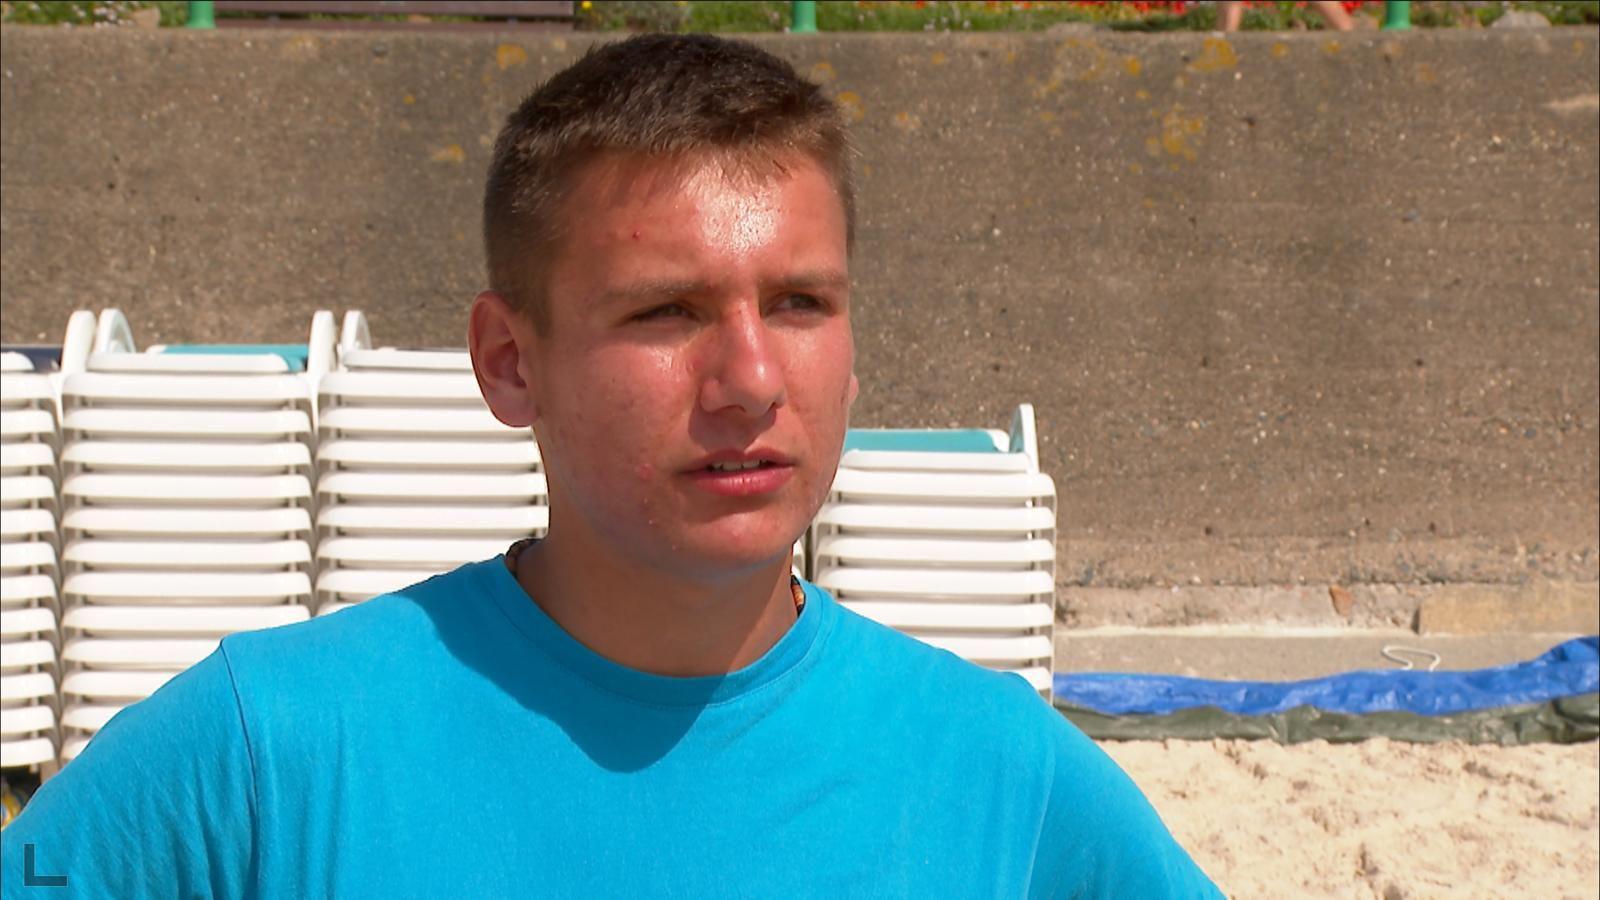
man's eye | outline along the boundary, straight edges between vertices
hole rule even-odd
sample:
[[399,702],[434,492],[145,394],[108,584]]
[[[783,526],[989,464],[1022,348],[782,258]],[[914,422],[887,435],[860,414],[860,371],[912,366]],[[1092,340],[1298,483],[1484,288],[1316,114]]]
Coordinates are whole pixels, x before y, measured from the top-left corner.
[[824,305],[820,299],[810,295],[795,293],[784,296],[775,307],[776,309],[809,311],[822,309]]
[[635,321],[647,321],[679,317],[687,315],[687,310],[679,304],[673,303],[650,308],[634,316]]

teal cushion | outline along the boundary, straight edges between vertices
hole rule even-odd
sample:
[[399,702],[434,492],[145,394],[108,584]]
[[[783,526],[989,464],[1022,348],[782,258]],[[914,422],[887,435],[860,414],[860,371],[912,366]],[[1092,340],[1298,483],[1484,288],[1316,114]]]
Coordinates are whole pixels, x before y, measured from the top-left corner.
[[843,444],[846,451],[859,449],[876,451],[989,453],[1000,452],[990,434],[981,429],[924,430],[918,429],[850,429]]
[[164,347],[162,353],[181,354],[256,355],[263,354],[272,354],[283,358],[291,371],[305,371],[310,350],[306,344],[182,344]]

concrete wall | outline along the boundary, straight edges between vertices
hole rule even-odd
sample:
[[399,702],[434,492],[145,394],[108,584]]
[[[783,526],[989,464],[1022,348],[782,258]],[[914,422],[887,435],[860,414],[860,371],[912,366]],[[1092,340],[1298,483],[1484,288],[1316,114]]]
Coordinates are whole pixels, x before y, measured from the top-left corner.
[[[856,276],[862,425],[1001,425],[1020,400],[1038,405],[1044,464],[1060,488],[1062,616],[1069,622],[1338,621],[1327,588],[1348,588],[1354,622],[1409,622],[1430,602],[1439,628],[1512,627],[1558,609],[1566,622],[1592,620],[1597,572],[1600,238],[1600,40],[1593,28],[1538,31],[1243,35],[1230,43],[1199,35],[828,35],[761,39],[836,92],[857,120],[863,190]],[[462,345],[464,304],[483,283],[477,208],[492,135],[519,97],[586,47],[586,38],[11,29],[0,31],[1,328],[7,341],[55,341],[70,309],[121,306],[141,341],[299,338],[313,308],[365,308],[385,343]],[[1495,620],[1449,592],[1503,584]]]

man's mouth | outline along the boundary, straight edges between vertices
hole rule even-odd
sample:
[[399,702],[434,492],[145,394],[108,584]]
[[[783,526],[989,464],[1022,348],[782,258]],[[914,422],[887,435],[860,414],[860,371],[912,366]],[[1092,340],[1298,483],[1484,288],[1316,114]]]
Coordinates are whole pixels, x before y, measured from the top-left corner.
[[752,497],[770,494],[782,488],[795,473],[795,460],[778,452],[763,448],[753,448],[745,451],[722,451],[702,460],[693,468],[686,471],[693,483],[714,494],[737,497]]
[[752,460],[741,462],[734,462],[712,463],[706,467],[709,471],[718,472],[734,472],[776,466],[774,462],[763,460]]

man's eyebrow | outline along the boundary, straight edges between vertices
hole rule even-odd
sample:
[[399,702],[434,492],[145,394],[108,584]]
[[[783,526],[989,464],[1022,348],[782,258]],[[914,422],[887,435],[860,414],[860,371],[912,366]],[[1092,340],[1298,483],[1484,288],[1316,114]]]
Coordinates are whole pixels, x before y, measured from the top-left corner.
[[646,279],[609,288],[600,296],[601,305],[627,305],[669,300],[673,298],[704,293],[709,288],[704,282],[693,280],[671,279]]
[[848,290],[850,283],[849,277],[842,271],[830,269],[804,270],[785,276],[780,282],[786,289],[801,290],[814,290],[818,289],[838,291]]
[[[599,298],[599,304],[605,306],[639,305],[654,302],[664,302],[680,297],[702,295],[710,292],[710,286],[706,282],[689,279],[644,279],[606,289]],[[842,292],[850,288],[850,279],[843,271],[832,269],[801,270],[785,275],[775,282],[785,290],[822,290]]]

